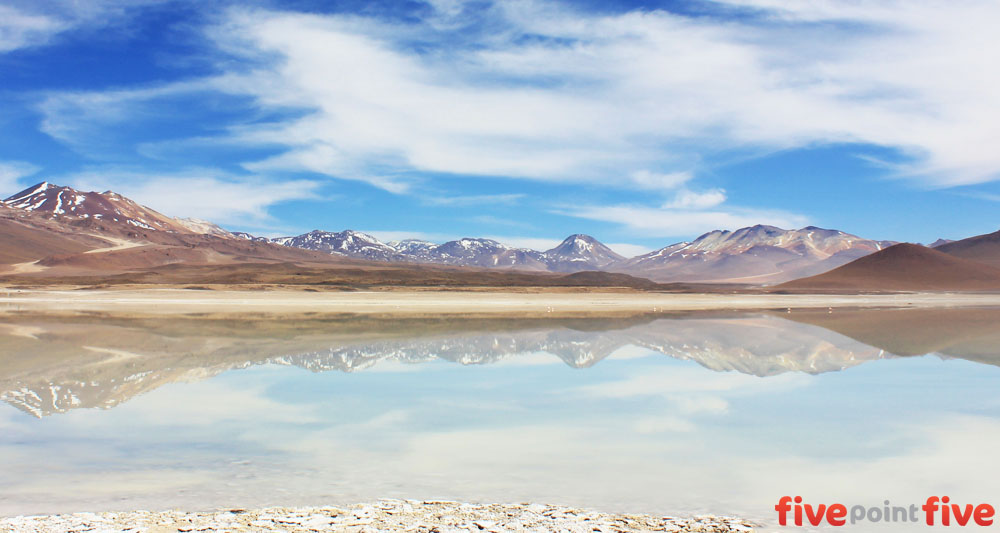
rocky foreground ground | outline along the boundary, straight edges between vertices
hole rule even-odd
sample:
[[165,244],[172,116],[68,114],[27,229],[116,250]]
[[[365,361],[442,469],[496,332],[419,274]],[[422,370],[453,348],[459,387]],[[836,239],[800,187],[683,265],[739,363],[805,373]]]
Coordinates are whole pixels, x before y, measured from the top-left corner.
[[685,532],[754,532],[752,523],[736,518],[708,516],[676,518],[641,515],[609,514],[574,508],[534,504],[489,504],[483,505],[440,501],[382,500],[373,504],[359,504],[350,507],[239,509],[211,512],[188,513],[176,511],[154,512],[140,511],[116,513],[79,513],[62,515],[0,518],[0,531],[41,533],[86,532],[140,532],[161,533],[210,531],[249,532],[285,531],[292,532],[332,531],[357,532],[399,531],[416,532],[490,532],[513,531],[548,532],[627,532],[650,531]]

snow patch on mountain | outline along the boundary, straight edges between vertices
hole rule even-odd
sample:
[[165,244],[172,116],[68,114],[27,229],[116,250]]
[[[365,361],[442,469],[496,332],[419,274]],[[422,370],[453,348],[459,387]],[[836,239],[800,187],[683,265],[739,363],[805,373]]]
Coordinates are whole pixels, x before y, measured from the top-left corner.
[[92,219],[107,223],[118,223],[145,230],[155,230],[187,233],[196,232],[188,228],[187,223],[166,216],[111,191],[99,192],[84,192],[68,187],[43,182],[26,189],[2,201],[6,206],[30,212],[38,213],[55,218],[67,218],[81,220]]
[[330,232],[316,230],[298,236],[274,238],[270,241],[281,245],[306,249],[357,258],[382,261],[397,260],[403,260],[396,250],[372,236],[367,234],[351,230],[347,230],[340,232]]
[[810,226],[796,230],[788,230],[766,225],[757,225],[732,231],[718,230],[706,233],[691,242],[676,243],[650,253],[635,257],[617,265],[615,269],[661,281],[703,281],[708,282],[729,281],[753,283],[762,283],[785,280],[826,271],[889,246],[892,242],[867,240],[841,231]]

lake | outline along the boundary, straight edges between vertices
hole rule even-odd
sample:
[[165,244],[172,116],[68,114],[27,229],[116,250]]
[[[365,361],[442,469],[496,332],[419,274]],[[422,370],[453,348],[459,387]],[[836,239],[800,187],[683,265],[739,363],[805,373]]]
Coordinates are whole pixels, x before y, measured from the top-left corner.
[[[947,495],[962,504],[988,502],[1000,491],[1000,472],[993,459],[1000,432],[1000,309],[822,310],[651,314],[603,318],[503,319],[431,319],[321,318],[270,320],[257,317],[137,319],[100,315],[65,318],[31,315],[4,318],[0,331],[0,515],[167,508],[199,509],[345,504],[385,497],[496,502],[541,502],[664,515],[709,513],[744,516],[774,525],[779,497],[802,495],[807,503],[876,506],[921,504],[931,495]],[[907,524],[867,525],[878,530],[907,530]]]

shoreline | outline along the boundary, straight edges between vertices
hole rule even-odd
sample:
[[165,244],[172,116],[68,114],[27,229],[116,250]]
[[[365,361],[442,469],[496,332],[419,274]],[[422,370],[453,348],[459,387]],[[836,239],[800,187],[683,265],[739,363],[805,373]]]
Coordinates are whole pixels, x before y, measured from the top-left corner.
[[165,533],[219,530],[236,532],[285,531],[338,531],[359,532],[374,531],[451,532],[469,531],[612,532],[666,531],[671,532],[753,532],[757,525],[739,518],[707,515],[684,518],[634,514],[605,513],[573,507],[537,504],[477,504],[431,500],[386,500],[343,507],[268,508],[260,509],[231,509],[212,512],[148,511],[85,513],[0,518],[0,530],[16,533],[52,533],[83,530],[118,531],[139,531],[151,533]]
[[310,292],[299,290],[202,290],[171,288],[58,290],[46,289],[0,289],[0,315],[35,313],[77,314],[106,313],[134,316],[233,315],[242,314],[267,315],[348,316],[356,315],[377,316],[583,316],[668,312],[724,310],[739,311],[832,308],[937,308],[1000,307],[1000,293],[824,294],[746,294],[617,292],[425,291],[382,291]]

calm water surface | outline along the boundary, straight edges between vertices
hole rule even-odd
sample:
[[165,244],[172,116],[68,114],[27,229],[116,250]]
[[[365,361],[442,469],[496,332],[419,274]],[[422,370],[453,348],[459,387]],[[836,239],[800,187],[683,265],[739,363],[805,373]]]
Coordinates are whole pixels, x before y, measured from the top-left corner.
[[773,523],[775,502],[783,495],[803,495],[809,502],[875,505],[921,503],[928,495],[947,494],[955,501],[1000,504],[1000,466],[995,458],[1000,431],[1000,311],[990,310],[718,313],[607,319],[454,321],[305,321],[203,320],[141,321],[100,317],[59,320],[24,316],[0,324],[0,515],[102,510],[235,507],[353,503],[382,497],[552,503],[659,514],[730,513]]

